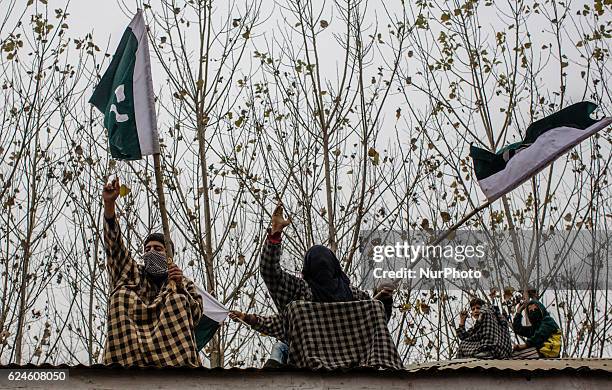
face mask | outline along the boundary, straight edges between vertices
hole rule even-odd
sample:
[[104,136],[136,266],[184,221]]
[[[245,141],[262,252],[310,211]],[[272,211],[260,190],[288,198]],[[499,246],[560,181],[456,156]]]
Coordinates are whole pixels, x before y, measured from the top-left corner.
[[541,310],[539,308],[532,311],[528,311],[528,317],[530,322],[533,323],[537,323],[541,321],[543,317]]
[[154,282],[158,284],[163,282],[167,279],[168,275],[167,260],[165,255],[153,250],[151,250],[143,255],[144,265],[144,272],[147,277]]

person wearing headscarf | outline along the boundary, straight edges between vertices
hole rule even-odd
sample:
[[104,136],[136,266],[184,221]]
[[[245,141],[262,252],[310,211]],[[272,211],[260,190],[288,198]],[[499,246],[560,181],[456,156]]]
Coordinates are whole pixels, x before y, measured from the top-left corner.
[[[287,272],[280,266],[282,234],[283,229],[291,223],[291,219],[285,219],[283,205],[279,202],[272,215],[271,227],[268,231],[268,235],[262,251],[260,266],[260,273],[278,311],[283,311],[292,301],[331,302],[343,302],[372,299],[368,293],[351,285],[349,278],[342,269],[340,262],[332,250],[322,245],[315,245],[308,249],[303,259],[302,274],[301,278]],[[375,292],[377,300],[381,301],[384,305],[385,319],[387,323],[391,316],[393,299],[393,288],[386,286],[381,286]],[[276,366],[276,363],[285,363],[288,352],[287,346],[280,342],[275,344],[272,350],[272,359],[267,362],[265,366]]]
[[172,243],[166,243],[163,234],[157,233],[150,234],[143,242],[143,265],[139,265],[131,256],[123,241],[119,224],[115,212],[115,203],[119,194],[120,182],[116,179],[112,182],[104,186],[102,195],[104,207],[104,242],[107,260],[106,269],[108,273],[109,291],[107,321],[107,335],[103,359],[105,364],[118,364],[124,366],[184,366],[195,367],[200,365],[194,333],[194,329],[202,314],[203,303],[193,281],[183,276],[182,271],[175,265],[168,266],[166,250]]
[[510,358],[512,353],[512,347],[508,321],[503,316],[497,308],[488,304],[480,298],[475,298],[470,301],[470,309],[472,318],[475,320],[474,324],[470,329],[466,330],[465,323],[467,316],[467,311],[460,312],[460,321],[457,330],[457,334],[460,340],[457,358],[505,359]]
[[312,293],[312,300],[316,302],[341,302],[353,300],[353,294],[350,287],[350,283],[349,279],[342,269],[338,260],[333,252],[327,247],[320,245],[314,245],[306,253],[303,261],[302,276],[308,285]]
[[[517,313],[514,318],[513,323],[513,329],[516,334],[524,338],[525,342],[521,344],[514,345],[514,358],[534,358],[541,357],[552,358],[559,357],[561,345],[561,335],[560,328],[542,303],[536,299],[532,299],[517,308]],[[530,325],[523,325],[523,311],[527,310],[527,315]]]

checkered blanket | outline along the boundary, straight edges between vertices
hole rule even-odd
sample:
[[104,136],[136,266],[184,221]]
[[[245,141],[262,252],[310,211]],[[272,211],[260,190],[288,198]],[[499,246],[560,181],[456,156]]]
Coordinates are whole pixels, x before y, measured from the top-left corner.
[[481,308],[480,316],[476,321],[473,327],[466,331],[464,327],[457,328],[457,334],[461,341],[460,342],[457,357],[462,358],[474,357],[475,354],[482,352],[487,352],[493,355],[493,358],[500,359],[510,358],[512,354],[512,343],[507,320],[490,306],[486,305]]
[[107,326],[107,336],[104,355],[105,364],[117,363],[124,366],[200,366],[194,334],[194,328],[200,318],[202,311],[202,299],[196,290],[194,283],[185,277],[181,287],[174,291],[166,284],[159,288],[143,275],[142,268],[131,257],[122,240],[118,220],[105,220],[104,229],[110,292],[108,303]]
[[301,368],[318,369],[343,369],[357,367],[373,367],[389,369],[402,369],[403,366],[395,345],[388,330],[385,319],[385,312],[382,302],[373,300],[325,303],[298,301],[291,302],[280,314],[268,317],[256,316],[256,321],[252,328],[262,333],[275,337],[289,345],[289,363]]
[[[280,264],[281,250],[281,243],[276,244],[268,242],[265,243],[262,251],[260,263],[260,273],[264,281],[274,303],[279,311],[283,310],[290,302],[299,300],[308,301],[312,301],[312,293],[306,281],[302,279],[290,274],[283,270]],[[355,300],[367,300],[371,299],[367,292],[361,290],[351,285],[351,290]]]

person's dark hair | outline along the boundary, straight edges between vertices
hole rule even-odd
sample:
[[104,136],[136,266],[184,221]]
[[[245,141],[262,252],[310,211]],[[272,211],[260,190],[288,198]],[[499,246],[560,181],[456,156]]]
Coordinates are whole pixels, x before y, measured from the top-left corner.
[[[168,246],[165,241],[165,237],[163,233],[150,233],[145,239],[143,245],[143,249],[147,244],[148,242],[152,241],[156,241],[162,243],[165,247],[169,247]],[[174,246],[172,241],[170,240],[169,246],[174,250]]]
[[470,300],[469,304],[470,308],[471,308],[477,305],[479,306],[483,306],[485,303],[486,302],[479,298],[474,298]]

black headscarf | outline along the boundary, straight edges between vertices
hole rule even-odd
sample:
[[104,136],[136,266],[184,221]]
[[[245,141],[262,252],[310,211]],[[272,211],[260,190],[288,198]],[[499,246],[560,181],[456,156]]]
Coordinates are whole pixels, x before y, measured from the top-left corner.
[[552,317],[548,312],[546,308],[539,300],[531,299],[526,307],[528,307],[534,304],[537,305],[537,309],[533,310],[527,309],[527,316],[531,324],[537,327],[538,326],[543,323],[546,326],[553,329],[560,329]]
[[353,297],[349,279],[342,269],[338,260],[333,252],[327,247],[320,245],[315,245],[308,250],[305,255],[302,273],[304,279],[311,289],[313,296],[313,301],[318,302],[337,302],[352,301]]

